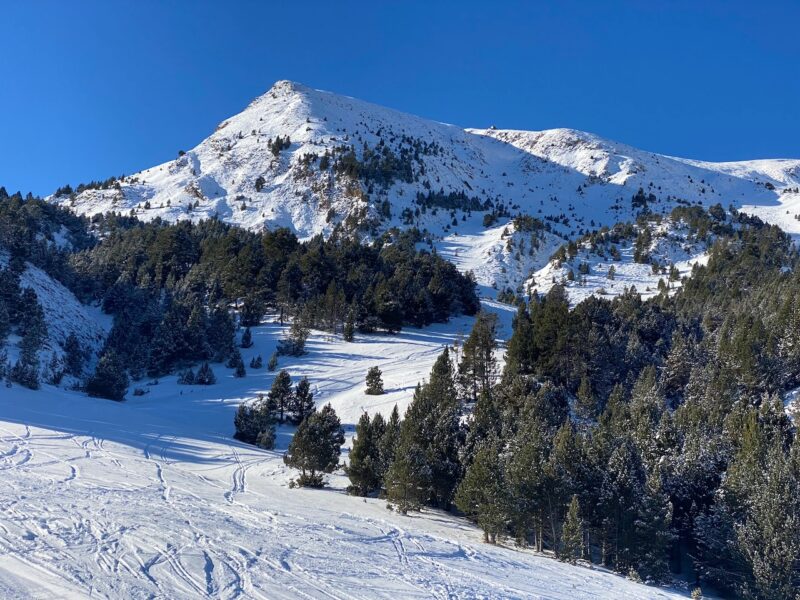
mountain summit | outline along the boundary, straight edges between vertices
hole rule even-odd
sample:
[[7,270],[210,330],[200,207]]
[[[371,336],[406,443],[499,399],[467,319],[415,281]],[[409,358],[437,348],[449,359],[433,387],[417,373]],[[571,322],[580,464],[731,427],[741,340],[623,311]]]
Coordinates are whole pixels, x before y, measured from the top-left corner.
[[675,158],[647,152],[576,130],[521,131],[490,129],[462,129],[288,81],[280,81],[240,113],[222,122],[206,140],[173,160],[130,176],[59,192],[52,200],[87,215],[114,210],[148,220],[157,217],[170,221],[215,217],[250,229],[288,227],[304,238],[338,229],[368,237],[392,226],[415,226],[436,236],[473,233],[485,226],[524,213],[548,222],[556,232],[569,236],[631,218],[645,207],[654,212],[667,212],[678,203],[746,207],[792,232],[800,226],[785,210],[800,203],[800,160],[767,160],[731,163],[713,163]]

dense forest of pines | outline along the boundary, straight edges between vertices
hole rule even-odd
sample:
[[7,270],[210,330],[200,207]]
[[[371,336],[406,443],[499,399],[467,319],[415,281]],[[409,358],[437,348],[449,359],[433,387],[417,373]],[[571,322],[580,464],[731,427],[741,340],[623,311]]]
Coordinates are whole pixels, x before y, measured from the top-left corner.
[[800,442],[781,401],[781,392],[800,384],[800,276],[798,256],[788,237],[778,229],[738,215],[704,215],[709,225],[732,218],[737,224],[714,244],[707,267],[698,266],[679,292],[643,302],[634,291],[613,300],[591,298],[570,311],[563,287],[519,306],[502,376],[495,382],[493,320],[482,313],[463,348],[446,349],[415,394],[402,422],[396,412],[388,423],[379,415],[360,419],[347,469],[353,494],[383,494],[402,512],[428,506],[458,510],[476,522],[491,543],[502,537],[553,552],[563,560],[587,559],[649,582],[667,581],[674,572],[711,584],[728,595],[766,599],[795,599],[800,587]]
[[8,267],[0,271],[0,298],[7,317],[0,308],[0,335],[13,331],[25,337],[28,330],[36,329],[22,365],[29,377],[15,379],[34,388],[39,369],[36,354],[44,332],[28,323],[37,315],[35,295],[18,287],[19,276],[28,260],[71,289],[81,301],[99,303],[115,320],[94,375],[87,373],[87,392],[119,400],[124,395],[129,377],[159,376],[204,361],[226,361],[233,355],[236,327],[256,325],[269,309],[293,321],[293,334],[284,346],[285,353],[301,353],[305,332],[311,326],[352,337],[353,330],[398,332],[404,325],[422,326],[447,320],[453,314],[474,314],[479,309],[474,280],[459,273],[453,265],[433,254],[416,250],[416,233],[390,232],[369,246],[347,238],[324,239],[320,236],[301,243],[288,229],[253,233],[212,220],[198,223],[144,223],[130,217],[99,215],[87,221],[39,200],[6,195],[4,189],[0,198],[0,232],[10,258]]

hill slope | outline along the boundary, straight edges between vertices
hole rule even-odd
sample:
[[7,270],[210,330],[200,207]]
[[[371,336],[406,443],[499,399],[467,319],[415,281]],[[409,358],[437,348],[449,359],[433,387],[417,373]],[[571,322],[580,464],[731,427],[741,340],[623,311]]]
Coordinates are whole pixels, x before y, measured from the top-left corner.
[[238,114],[222,122],[206,140],[176,159],[114,182],[51,198],[86,215],[113,210],[149,219],[160,217],[171,221],[215,217],[249,228],[288,226],[302,237],[332,233],[337,226],[367,238],[391,226],[416,226],[431,233],[434,240],[448,235],[483,236],[485,214],[494,213],[490,221],[502,224],[518,212],[540,217],[555,234],[572,237],[596,227],[630,219],[645,205],[655,212],[667,212],[678,203],[741,205],[792,232],[800,233],[800,222],[792,217],[800,210],[800,160],[767,160],[733,163],[712,163],[673,158],[637,149],[569,128],[536,132],[486,129],[462,129],[282,80]]

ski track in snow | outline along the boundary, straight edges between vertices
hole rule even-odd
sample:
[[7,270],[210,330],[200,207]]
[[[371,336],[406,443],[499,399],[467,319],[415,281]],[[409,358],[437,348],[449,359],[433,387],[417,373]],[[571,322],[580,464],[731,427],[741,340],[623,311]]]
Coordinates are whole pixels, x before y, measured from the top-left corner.
[[[232,419],[237,404],[269,389],[275,373],[250,371],[244,379],[233,378],[230,371],[215,363],[217,386],[178,386],[174,375],[154,385],[137,384],[150,392],[120,404],[45,386],[38,393],[16,387],[0,389],[0,470],[5,485],[0,489],[0,598],[270,598],[438,598],[678,598],[678,592],[643,586],[604,571],[568,566],[530,552],[482,544],[480,532],[462,520],[434,510],[406,517],[387,511],[384,500],[354,498],[343,493],[348,481],[341,473],[333,475],[326,490],[289,490],[288,481],[296,474],[283,465],[281,456],[290,438],[291,428],[279,428],[277,451],[265,451],[233,441]],[[442,347],[467,334],[474,319],[463,317],[421,330],[408,329],[397,335],[358,336],[351,345],[330,334],[312,332],[306,357],[280,360],[296,382],[303,374],[310,378],[318,405],[330,402],[341,416],[349,437],[362,409],[388,414],[396,402],[404,412],[417,382],[427,376]],[[269,322],[253,330],[254,347],[242,351],[246,365],[256,353],[268,358],[284,328]],[[364,374],[371,365],[380,365],[388,394],[374,397],[364,395]],[[483,307],[499,313],[501,331],[509,327],[513,310],[487,299]]]

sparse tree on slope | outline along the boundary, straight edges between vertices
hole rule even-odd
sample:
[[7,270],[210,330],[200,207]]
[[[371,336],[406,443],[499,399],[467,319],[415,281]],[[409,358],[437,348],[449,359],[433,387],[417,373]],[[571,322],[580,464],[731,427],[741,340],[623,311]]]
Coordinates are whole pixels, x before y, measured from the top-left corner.
[[284,457],[284,461],[287,465],[301,470],[301,475],[296,482],[299,486],[320,487],[324,485],[323,474],[333,472],[338,465],[338,461],[341,451],[341,446],[344,442],[344,433],[340,421],[332,407],[328,404],[319,411],[313,413],[300,424]]

